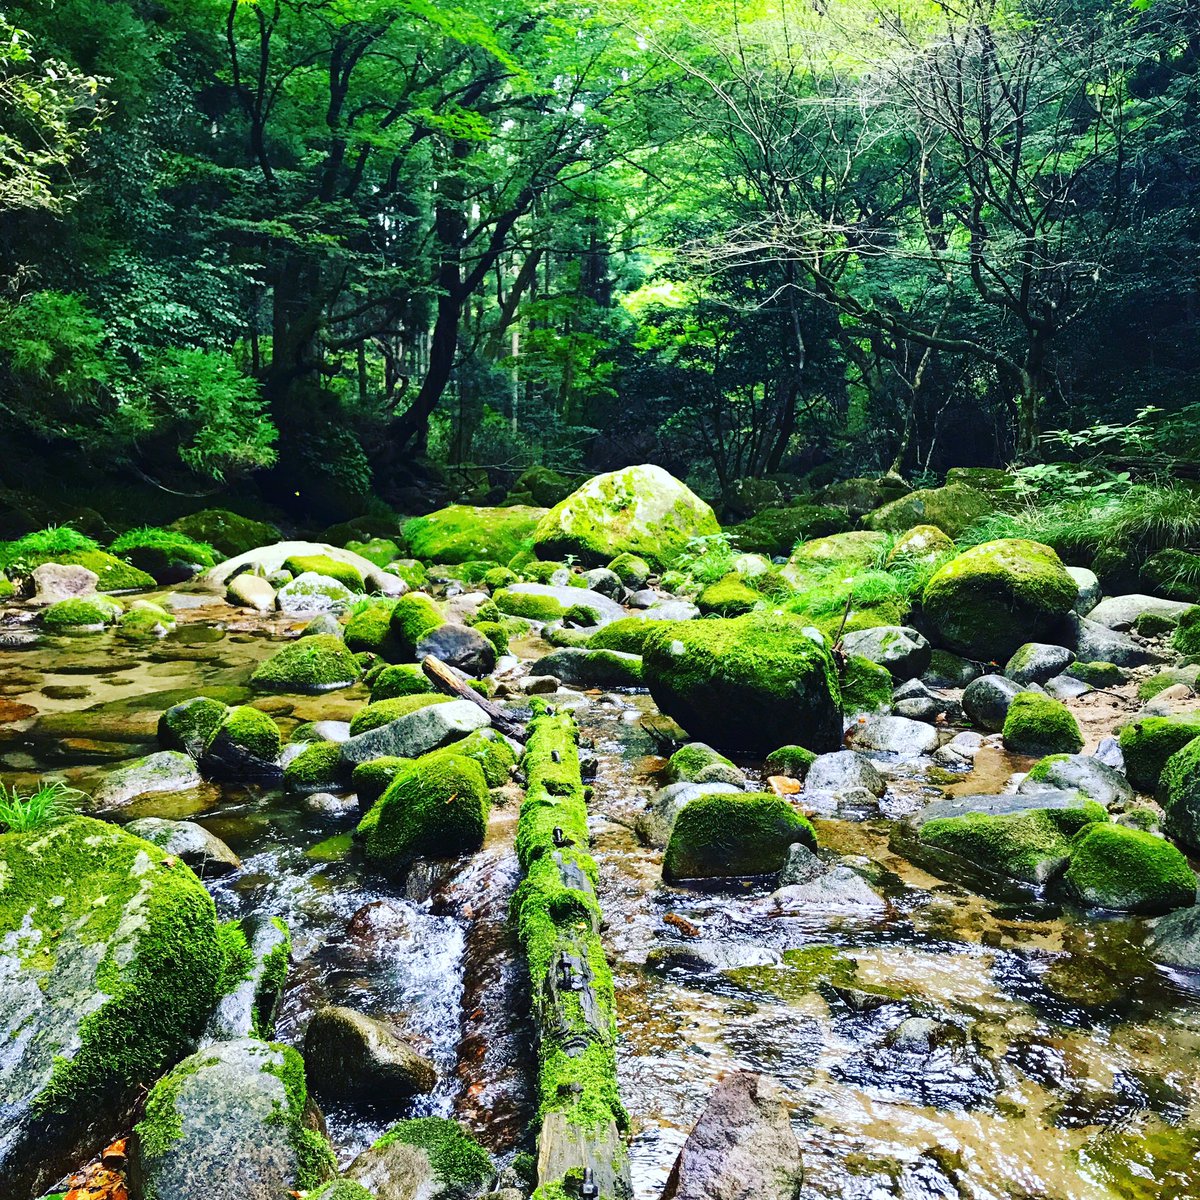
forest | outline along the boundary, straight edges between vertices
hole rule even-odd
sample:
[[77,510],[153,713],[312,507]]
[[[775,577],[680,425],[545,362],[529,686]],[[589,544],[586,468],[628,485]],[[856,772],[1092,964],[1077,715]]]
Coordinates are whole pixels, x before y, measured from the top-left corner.
[[0,1200],[1196,1200],[1200,1184],[1200,0],[5,0],[0,28]]

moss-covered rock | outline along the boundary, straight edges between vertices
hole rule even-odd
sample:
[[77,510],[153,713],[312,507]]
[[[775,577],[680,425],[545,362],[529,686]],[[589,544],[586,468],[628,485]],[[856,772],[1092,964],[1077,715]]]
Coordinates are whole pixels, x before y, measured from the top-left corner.
[[163,637],[175,629],[176,621],[173,615],[160,607],[145,600],[137,600],[119,619],[117,625],[117,635],[123,640],[135,642],[148,641]]
[[282,648],[258,667],[251,677],[251,685],[263,690],[315,694],[350,686],[360,678],[361,668],[353,653],[341,639],[328,634],[302,638]]
[[238,780],[263,779],[277,779],[279,774],[278,762],[282,748],[282,740],[277,724],[267,713],[249,706],[238,706],[228,711],[223,722],[209,742],[200,761],[202,771],[211,778]]
[[902,479],[893,475],[887,475],[877,478],[852,478],[827,485],[820,496],[822,503],[840,508],[848,512],[849,516],[856,519],[908,494],[912,490]]
[[614,572],[625,587],[634,590],[644,586],[653,572],[649,563],[642,557],[636,554],[625,552],[616,556],[608,564],[608,569]]
[[841,675],[840,686],[843,712],[847,714],[868,713],[890,709],[893,697],[892,676],[886,668],[861,655],[849,655]]
[[504,566],[499,566],[491,569],[484,575],[482,581],[489,591],[495,592],[520,581],[520,576],[514,571]]
[[671,755],[663,774],[664,783],[693,782],[703,772],[715,765],[736,769],[729,759],[704,743],[694,742],[682,746]]
[[804,780],[817,755],[803,746],[787,745],[772,751],[765,760],[764,767],[767,775],[779,775]]
[[1004,539],[975,546],[945,563],[931,578],[923,594],[924,615],[942,643],[954,650],[981,659],[1005,660],[1026,641],[1051,641],[1076,600],[1078,589],[1055,552],[1048,546],[1021,539]]
[[1191,851],[1200,853],[1200,735],[1173,753],[1164,766],[1161,776],[1164,814],[1163,829]]
[[760,593],[746,583],[737,573],[726,576],[720,580],[705,587],[698,597],[696,603],[702,614],[729,617],[741,615],[752,611],[763,599]]
[[1008,813],[967,812],[960,816],[940,817],[924,821],[919,828],[919,842],[961,860],[971,868],[1030,884],[1042,885],[1062,872],[1072,854],[1072,840],[1080,830],[1094,823],[1107,821],[1107,813],[1101,806],[1090,802],[1062,808],[1032,808]]
[[295,758],[290,761],[284,769],[283,777],[285,785],[289,790],[298,792],[321,791],[337,786],[344,779],[345,767],[341,758],[340,744],[326,741],[313,741]]
[[1067,667],[1064,673],[1096,688],[1110,688],[1119,686],[1126,681],[1126,673],[1122,668],[1111,663],[1103,662],[1076,662]]
[[404,525],[404,535],[414,556],[428,563],[459,564],[474,560],[490,560],[494,563],[506,563],[532,538],[538,522],[545,514],[545,509],[523,506],[494,508],[453,505],[425,516],[412,519]]
[[352,651],[376,654],[390,662],[401,658],[404,652],[401,639],[393,632],[391,622],[395,602],[384,600],[370,602],[352,614],[343,631],[344,642]]
[[1170,843],[1145,831],[1109,823],[1099,823],[1086,828],[1074,846],[1065,879],[1072,894],[1085,904],[1121,911],[1156,914],[1193,904],[1196,898],[1197,881],[1184,856]]
[[641,465],[593,477],[541,518],[533,535],[538,558],[561,558],[569,553],[587,567],[604,566],[624,551],[640,556],[654,568],[663,569],[692,539],[717,534],[720,528],[712,508],[661,467]]
[[211,545],[191,538],[177,530],[145,527],[124,533],[108,546],[110,553],[127,561],[140,570],[154,577],[157,582],[164,583],[181,581],[212,567],[218,557]]
[[506,503],[530,504],[548,509],[570,495],[576,486],[573,480],[549,467],[538,465],[527,468],[515,481]]
[[390,563],[384,568],[387,573],[393,574],[400,579],[412,590],[419,590],[427,586],[429,580],[428,573],[423,564],[416,560],[408,559]]
[[353,539],[347,540],[344,547],[380,567],[384,567],[404,555],[404,549],[391,537],[376,537],[363,541]]
[[488,787],[482,768],[476,760],[456,754],[424,756],[402,769],[358,826],[368,860],[389,869],[402,868],[419,856],[447,857],[479,850],[485,834],[489,809]]
[[353,593],[362,593],[365,589],[362,574],[350,564],[327,555],[317,554],[298,554],[287,557],[283,563],[283,569],[291,572],[296,578],[309,573],[335,580]]
[[157,847],[110,824],[86,818],[73,818],[29,832],[0,834],[0,927],[8,933],[0,945],[0,1038],[5,1046],[5,1067],[0,1082],[5,1124],[0,1141],[0,1172],[9,1195],[35,1195],[100,1147],[137,1093],[180,1057],[199,1033],[221,991],[227,961],[212,899],[192,872]]
[[386,666],[370,680],[372,703],[413,695],[428,695],[434,693],[434,688],[420,667],[415,664],[395,664]]
[[372,702],[358,710],[350,723],[350,734],[353,736],[381,726],[429,706],[452,702],[451,697],[435,694],[431,693],[412,693],[389,699]]
[[547,584],[554,582],[554,576],[563,576],[571,574],[565,562],[558,561],[540,561],[534,560],[523,564],[519,569],[520,578],[525,581]]
[[230,1196],[287,1196],[293,1191],[316,1187],[334,1174],[335,1161],[328,1141],[312,1128],[313,1116],[309,1106],[303,1060],[296,1050],[280,1044],[248,1038],[210,1044],[182,1062],[160,1080],[147,1097],[144,1116],[135,1129],[130,1166],[136,1194],[143,1200],[201,1200],[212,1195],[212,1181],[217,1178]]
[[225,509],[206,509],[181,518],[171,523],[169,528],[200,544],[210,545],[223,557],[232,557],[279,541],[281,534],[276,526],[244,517]]
[[674,824],[664,858],[663,871],[666,880],[763,875],[779,871],[786,860],[789,846],[797,841],[815,850],[816,838],[812,825],[782,798],[770,793],[720,793],[696,798],[685,805]]
[[819,752],[835,748],[841,739],[840,692],[830,653],[805,633],[799,620],[753,613],[744,617],[673,623],[653,633],[643,645],[643,677],[661,711],[677,720],[693,737],[721,747],[767,751],[785,743],[799,743]]
[[837,507],[807,504],[786,507],[772,507],[761,510],[756,515],[729,530],[731,542],[739,551],[762,554],[772,558],[789,556],[798,544],[844,532],[849,528],[849,519],[845,511]]
[[164,711],[158,721],[157,734],[162,749],[182,751],[197,759],[201,757],[225,720],[229,710],[223,702],[202,696],[178,703]]
[[385,756],[360,763],[354,767],[351,778],[351,785],[357,794],[360,808],[364,811],[376,802],[402,769],[414,760],[391,756]]
[[889,542],[887,534],[869,531],[853,531],[810,540],[796,547],[781,573],[788,583],[802,591],[824,582],[832,571],[849,577],[869,569],[884,552]]
[[[482,1194],[496,1172],[487,1153],[465,1129],[455,1121],[438,1117],[420,1117],[396,1123],[351,1165],[350,1173],[376,1187],[386,1187],[388,1180],[401,1178],[416,1184],[410,1195],[439,1200],[468,1200]],[[398,1151],[395,1160],[399,1167],[390,1165],[392,1154]]]
[[1200,657],[1200,604],[1187,610],[1181,614],[1172,639],[1172,646],[1178,653],[1190,657]]
[[[89,549],[61,552],[30,550],[11,557],[15,552],[11,547],[6,568],[7,575],[11,578],[27,575],[37,566],[50,562],[66,565],[80,565],[97,575],[97,590],[101,592],[120,592],[147,589],[156,586],[153,577],[112,554],[99,549]],[[20,541],[13,546],[21,547]]]
[[1123,727],[1119,734],[1119,744],[1124,756],[1127,776],[1131,784],[1140,792],[1154,794],[1158,788],[1163,769],[1169,759],[1195,738],[1200,737],[1200,712],[1166,717],[1150,717],[1135,721]]
[[1074,754],[1083,747],[1083,739],[1075,718],[1060,701],[1040,693],[1032,692],[1019,692],[1013,699],[1008,709],[1003,728],[1004,747],[1016,753],[1030,755]]
[[503,589],[495,594],[494,601],[500,612],[525,619],[546,622],[562,620],[567,608],[553,596]]
[[122,606],[105,597],[97,595],[85,598],[81,597],[59,601],[45,609],[41,618],[43,627],[49,632],[57,633],[68,632],[98,632],[118,620],[123,611]]
[[900,533],[920,525],[936,527],[951,539],[959,537],[982,518],[995,510],[995,501],[984,492],[959,484],[950,484],[940,488],[919,490],[885,504],[862,518],[864,529]]
[[502,621],[489,621],[485,620],[476,622],[473,627],[491,643],[498,658],[510,652],[509,639],[511,633],[509,623]]
[[556,650],[534,662],[529,669],[533,676],[553,676],[567,686],[631,688],[641,687],[643,682],[643,665],[640,657],[615,651],[568,647]]
[[662,632],[675,623],[650,620],[643,617],[628,617],[616,620],[604,626],[591,636],[587,643],[589,648],[610,650],[626,653],[641,655],[646,640],[657,631]]
[[392,634],[399,653],[398,657],[412,659],[421,640],[445,624],[445,618],[435,602],[427,595],[418,592],[408,594],[399,598],[392,609],[390,621]]
[[941,529],[934,525],[924,524],[912,527],[899,535],[887,558],[887,566],[900,567],[934,563],[954,553],[955,547],[953,540]]

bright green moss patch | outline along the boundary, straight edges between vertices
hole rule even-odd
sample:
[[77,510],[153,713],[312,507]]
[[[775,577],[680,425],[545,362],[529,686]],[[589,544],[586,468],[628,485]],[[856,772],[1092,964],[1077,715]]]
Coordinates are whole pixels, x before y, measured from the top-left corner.
[[173,616],[157,606],[145,601],[137,601],[137,606],[126,612],[119,618],[117,631],[118,636],[124,640],[135,641],[148,641],[164,636],[175,628],[176,622]]
[[435,602],[428,596],[422,593],[409,593],[397,600],[391,615],[391,628],[402,657],[411,659],[415,655],[417,646],[422,639],[445,623],[445,619]]
[[664,878],[670,880],[764,875],[779,871],[786,861],[789,845],[799,842],[816,849],[816,835],[811,824],[782,798],[771,793],[716,794],[699,797],[685,805],[674,824],[663,862]]
[[799,745],[782,746],[768,755],[764,764],[766,775],[782,775],[801,780],[807,776],[809,768],[817,756],[811,751]]
[[920,842],[963,859],[975,868],[1031,884],[1042,884],[1062,870],[1070,856],[1072,837],[1090,823],[1108,821],[1103,807],[1091,801],[1079,807],[1059,809],[1032,809],[1024,812],[1002,814],[968,813],[960,816],[928,820],[919,827]]
[[1200,853],[1200,736],[1184,745],[1167,760],[1162,772],[1162,785],[1165,831],[1190,850]]
[[520,581],[520,577],[515,572],[504,566],[498,566],[488,571],[481,580],[489,590],[493,592],[507,587]]
[[293,790],[318,790],[337,784],[342,778],[344,769],[341,758],[341,748],[336,742],[314,741],[298,756],[289,762],[284,771],[284,785]]
[[1014,697],[1007,713],[1003,729],[1003,739],[1006,748],[1020,754],[1041,755],[1078,752],[1083,747],[1083,739],[1077,721],[1061,702],[1051,697],[1032,692],[1021,692]]
[[1184,856],[1169,842],[1150,833],[1128,827],[1106,823],[1093,825],[1084,831],[1075,845],[1065,878],[1071,892],[1084,903],[1110,909],[1143,913],[1160,913],[1195,903],[1197,881]]
[[474,628],[491,642],[498,658],[509,653],[509,631],[506,622],[485,621],[474,622]]
[[372,703],[407,696],[433,694],[434,688],[420,667],[414,664],[396,664],[386,666],[370,680]]
[[520,506],[494,508],[452,505],[425,516],[412,519],[405,524],[403,532],[414,556],[426,562],[453,564],[477,560],[490,560],[496,563],[508,563],[532,536],[543,509]]
[[651,567],[643,557],[629,553],[622,553],[613,558],[608,564],[608,569],[614,572],[625,587],[635,590],[644,586],[652,573]]
[[121,606],[101,596],[86,598],[75,598],[60,601],[47,607],[42,615],[42,625],[49,632],[66,632],[74,630],[98,630],[116,621],[123,611]]
[[307,1200],[375,1200],[375,1196],[360,1184],[352,1180],[341,1179],[330,1182],[315,1192],[310,1192]]
[[1074,662],[1063,672],[1069,676],[1080,680],[1096,688],[1110,688],[1120,686],[1125,680],[1126,676],[1124,671],[1114,664],[1105,662],[1094,662],[1086,663]]
[[739,986],[778,997],[788,1003],[799,1003],[824,983],[842,987],[858,987],[856,961],[846,956],[841,948],[825,945],[786,950],[779,965],[737,968],[726,971],[725,975]]
[[762,600],[761,594],[742,580],[742,576],[733,573],[705,587],[698,597],[696,603],[702,614],[729,617],[741,615],[752,611]]
[[649,620],[636,617],[628,617],[619,619],[604,626],[591,636],[587,643],[590,649],[604,649],[641,655],[647,638],[656,631],[663,631],[675,623]]
[[852,655],[847,657],[840,684],[843,712],[849,714],[865,712],[869,713],[889,709],[892,703],[893,695],[892,676],[886,668],[862,656]]
[[562,619],[567,608],[552,596],[531,593],[515,592],[508,589],[502,589],[493,596],[494,602],[500,611],[509,615],[544,622]]
[[303,1190],[313,1188],[334,1173],[336,1162],[331,1148],[326,1138],[309,1126],[307,1117],[308,1099],[303,1057],[294,1048],[277,1043],[270,1043],[271,1049],[282,1056],[282,1061],[269,1060],[262,1069],[278,1077],[283,1084],[286,1098],[284,1105],[276,1109],[274,1120],[286,1128],[289,1141],[297,1157],[296,1188]]
[[352,736],[374,729],[429,706],[451,702],[451,697],[434,694],[410,694],[368,704],[359,710],[350,722],[350,732]]
[[1119,735],[1119,744],[1125,758],[1126,772],[1130,783],[1139,791],[1150,794],[1155,793],[1165,764],[1174,754],[1200,735],[1200,712],[1166,717],[1153,717],[1141,719],[1123,727]]
[[180,703],[169,708],[160,716],[157,729],[159,743],[163,749],[184,751],[199,759],[225,720],[229,710],[225,704],[217,700],[201,696]]
[[213,546],[189,537],[177,530],[145,527],[125,532],[109,546],[109,552],[128,561],[135,567],[156,577],[172,569],[189,569],[194,572],[211,568],[218,559]]
[[282,747],[282,739],[277,725],[269,715],[251,706],[238,706],[229,711],[220,729],[235,745],[266,762],[278,760]]
[[1190,657],[1200,656],[1200,605],[1190,608],[1182,613],[1172,638],[1172,646],[1178,653]]
[[403,651],[401,643],[391,629],[391,620],[396,601],[380,599],[368,602],[352,614],[343,631],[344,640],[349,650],[376,654],[389,661],[401,658]]
[[399,1142],[417,1147],[425,1151],[441,1186],[438,1194],[449,1200],[465,1200],[478,1194],[491,1180],[495,1172],[489,1155],[456,1121],[438,1117],[424,1117],[399,1122],[392,1126],[378,1139],[373,1148],[380,1149]]
[[351,784],[358,796],[360,808],[366,809],[375,803],[400,771],[414,760],[391,756],[384,756],[361,763],[354,767],[351,778]]
[[296,555],[284,560],[283,569],[290,571],[295,578],[306,573],[312,573],[335,580],[354,593],[363,593],[364,583],[361,575],[355,567],[326,555]]
[[734,764],[727,758],[703,743],[690,743],[681,747],[672,754],[663,773],[664,782],[671,783],[682,781],[693,781],[703,771],[711,765],[718,764],[733,768]]
[[404,554],[402,548],[394,539],[383,537],[378,537],[363,541],[351,539],[345,543],[345,548],[379,567],[384,567]]
[[772,557],[787,557],[798,544],[840,533],[847,529],[849,522],[846,512],[841,509],[818,505],[802,504],[784,508],[775,507],[764,509],[729,531],[735,547],[744,552],[760,553]]
[[315,694],[351,685],[360,677],[361,669],[352,652],[341,639],[333,635],[323,634],[303,638],[282,648],[258,667],[250,681],[253,686],[266,690]]

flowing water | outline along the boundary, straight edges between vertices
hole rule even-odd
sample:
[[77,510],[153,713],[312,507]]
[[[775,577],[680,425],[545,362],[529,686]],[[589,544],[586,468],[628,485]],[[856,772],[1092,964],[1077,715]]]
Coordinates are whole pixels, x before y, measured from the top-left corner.
[[[808,1169],[802,1200],[936,1200],[947,1197],[1077,1200],[1179,1200],[1200,1195],[1200,981],[1168,975],[1141,956],[1145,922],[1085,915],[1018,894],[987,897],[923,872],[888,848],[888,821],[816,821],[822,846],[857,863],[882,899],[876,906],[781,912],[759,884],[700,891],[663,884],[660,851],[642,845],[635,828],[662,762],[661,722],[645,695],[597,696],[581,716],[584,738],[598,753],[591,813],[607,944],[617,982],[620,1086],[632,1121],[631,1161],[638,1200],[657,1198],[676,1154],[721,1073],[735,1067],[767,1072],[789,1091]],[[295,950],[277,1034],[296,1045],[314,1008],[340,1002],[388,1019],[438,1066],[440,1082],[407,1115],[457,1115],[499,1154],[521,1146],[531,1114],[529,1001],[504,917],[517,874],[511,846],[518,796],[495,806],[485,848],[471,859],[422,873],[401,889],[364,868],[347,849],[355,812],[331,816],[275,789],[208,785],[194,792],[142,802],[115,815],[198,819],[242,856],[242,870],[212,886],[223,917],[264,910],[288,920]],[[288,730],[303,719],[346,719],[366,697],[361,687],[317,698],[251,696],[246,680],[290,626],[201,607],[182,613],[178,632],[148,647],[123,644],[109,634],[41,641],[30,649],[0,651],[0,768],[7,783],[54,774],[85,790],[116,762],[153,751],[156,717],[168,705],[201,693],[234,703],[253,698]],[[395,1114],[346,1107],[325,1113],[340,1161],[346,1162],[383,1130]],[[890,1043],[889,1034],[911,1017],[931,1017],[959,1032],[931,1055],[912,1055]],[[939,793],[911,763],[885,761],[890,816]],[[1020,764],[997,752],[983,755],[955,791],[1000,791]]]

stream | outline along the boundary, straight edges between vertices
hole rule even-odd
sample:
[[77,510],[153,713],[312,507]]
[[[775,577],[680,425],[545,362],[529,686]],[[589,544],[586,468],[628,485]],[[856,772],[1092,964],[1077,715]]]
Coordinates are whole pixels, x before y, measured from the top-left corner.
[[[661,851],[642,844],[635,827],[664,763],[660,721],[647,694],[593,694],[578,719],[598,759],[590,812],[606,944],[617,986],[620,1088],[631,1117],[631,1163],[637,1200],[657,1200],[674,1159],[721,1073],[738,1067],[771,1075],[788,1091],[807,1166],[802,1200],[1053,1198],[1057,1200],[1173,1200],[1200,1195],[1200,981],[1170,975],[1140,954],[1146,922],[1084,913],[1017,894],[984,896],[923,872],[888,848],[889,820],[815,820],[822,849],[851,857],[881,897],[874,906],[815,905],[802,913],[780,912],[767,883],[701,890],[663,884]],[[210,885],[223,918],[264,910],[289,922],[294,956],[276,1035],[299,1046],[310,1014],[324,1004],[346,1004],[394,1022],[400,1035],[437,1064],[439,1085],[405,1114],[458,1116],[501,1158],[523,1147],[533,1111],[527,993],[505,922],[517,875],[511,844],[520,795],[513,788],[493,808],[486,846],[473,858],[415,873],[403,889],[380,878],[348,852],[356,808],[331,812],[278,789],[210,785],[126,807],[116,817],[160,816],[198,820],[242,857],[242,870]],[[55,776],[87,792],[113,764],[152,751],[159,712],[199,693],[264,707],[287,733],[303,720],[345,720],[368,696],[363,686],[316,697],[256,696],[246,684],[253,667],[300,627],[293,620],[237,615],[182,592],[177,631],[148,646],[120,642],[112,632],[0,650],[0,767],[8,784]],[[383,1132],[395,1116],[347,1106],[324,1113],[340,1164],[345,1164]],[[889,1034],[910,1017],[933,1017],[962,1031],[955,1048],[917,1060],[887,1043]],[[889,782],[886,812],[896,816],[941,793],[912,762],[875,758]],[[952,790],[999,791],[1030,763],[991,749]],[[761,778],[761,763],[738,761],[751,778]],[[525,658],[546,648],[533,640],[520,647]]]

